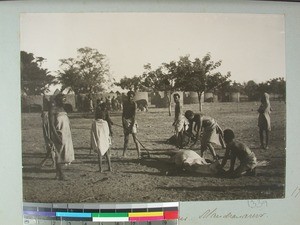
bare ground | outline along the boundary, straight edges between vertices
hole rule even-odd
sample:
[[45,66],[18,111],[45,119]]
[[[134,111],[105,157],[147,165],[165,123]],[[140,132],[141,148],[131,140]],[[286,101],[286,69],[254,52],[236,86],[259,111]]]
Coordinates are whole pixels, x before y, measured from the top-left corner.
[[[117,125],[121,125],[121,112],[112,112],[111,116],[114,123],[113,129],[114,133],[111,155],[113,172],[99,173],[96,153],[90,154],[90,129],[93,115],[74,113],[69,114],[72,128],[72,135],[75,151],[75,161],[70,165],[63,168],[67,177],[66,181],[55,180],[55,170],[50,166],[51,160],[49,159],[45,167],[39,169],[39,164],[45,155],[40,114],[35,113],[29,114],[22,114],[22,143],[23,165],[23,197],[25,202],[65,202],[70,203],[91,202],[145,202],[184,201],[254,199],[283,198],[285,191],[285,140],[286,110],[284,102],[271,102],[273,110],[271,117],[272,127],[269,150],[258,149],[259,139],[257,123],[257,113],[258,103],[250,102],[246,103],[205,103],[203,112],[215,118],[223,129],[230,128],[234,130],[237,138],[251,147],[259,160],[270,160],[270,165],[258,169],[257,177],[244,177],[236,179],[221,178],[212,176],[202,176],[185,172],[174,172],[175,166],[168,162],[168,156],[145,158],[141,160],[136,160],[137,154],[132,139],[130,139],[128,158],[122,158],[123,132]],[[167,109],[150,108],[148,112],[138,112],[137,116],[139,127],[138,138],[147,149],[158,151],[163,150],[174,149],[174,146],[166,144],[166,140],[174,133],[171,125],[173,121],[173,116],[169,118]],[[190,109],[197,111],[199,105],[184,105],[184,110]],[[223,155],[224,151],[219,148],[216,153]],[[199,145],[193,150],[198,151]],[[205,157],[210,158],[209,152]]]

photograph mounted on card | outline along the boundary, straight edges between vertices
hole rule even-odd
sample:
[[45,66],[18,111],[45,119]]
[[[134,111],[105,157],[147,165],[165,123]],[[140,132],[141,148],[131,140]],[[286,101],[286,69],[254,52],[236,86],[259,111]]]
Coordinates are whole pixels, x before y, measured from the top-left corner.
[[[23,201],[41,203],[151,202],[211,201],[218,200],[280,199],[285,198],[286,158],[286,85],[285,62],[285,19],[283,15],[274,14],[188,13],[20,13],[21,101],[23,185]],[[218,208],[203,209],[203,218],[209,218],[212,212],[224,215]]]

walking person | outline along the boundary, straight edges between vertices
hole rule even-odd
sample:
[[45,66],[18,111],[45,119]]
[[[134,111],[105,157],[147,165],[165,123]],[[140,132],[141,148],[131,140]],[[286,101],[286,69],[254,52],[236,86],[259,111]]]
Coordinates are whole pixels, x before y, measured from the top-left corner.
[[134,100],[134,95],[135,95],[133,91],[129,91],[127,94],[127,101],[123,101],[123,108],[122,119],[124,135],[124,140],[123,157],[125,157],[128,146],[129,139],[129,135],[132,134],[133,140],[136,146],[136,148],[138,155],[138,159],[140,159],[140,148],[139,144],[137,140],[137,130],[138,124],[137,126],[136,116],[137,106]]

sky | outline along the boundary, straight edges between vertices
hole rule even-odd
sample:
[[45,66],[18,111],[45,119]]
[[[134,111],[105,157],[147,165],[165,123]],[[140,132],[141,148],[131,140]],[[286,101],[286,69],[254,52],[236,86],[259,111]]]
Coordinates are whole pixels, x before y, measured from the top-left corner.
[[20,20],[20,46],[21,50],[32,53],[36,56],[47,58],[43,66],[55,75],[55,71],[59,70],[59,59],[76,57],[78,49],[84,47],[94,48],[107,56],[113,78],[118,81],[124,76],[131,77],[144,73],[144,64],[151,63],[153,70],[163,63],[167,63],[173,60],[179,60],[180,56],[190,55],[190,59],[201,58],[209,52],[213,61],[222,60],[222,65],[217,69],[222,73],[231,72],[231,80],[242,83],[251,80],[260,83],[276,77],[285,77],[285,32],[283,15],[263,14],[233,14],[177,13],[23,13]]

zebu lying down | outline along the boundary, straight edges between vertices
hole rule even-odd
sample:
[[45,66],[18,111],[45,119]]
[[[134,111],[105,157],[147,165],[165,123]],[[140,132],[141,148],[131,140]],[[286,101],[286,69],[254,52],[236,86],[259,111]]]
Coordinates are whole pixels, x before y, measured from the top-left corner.
[[[157,155],[161,156],[166,155],[172,157],[166,161],[166,159],[156,158],[158,159],[165,162],[171,163],[176,165],[176,169],[172,172],[171,171],[167,172],[167,174],[172,173],[176,171],[181,170],[198,173],[200,174],[207,175],[215,175],[221,173],[219,172],[224,172],[224,170],[220,168],[220,164],[218,160],[212,163],[209,162],[196,153],[195,151],[191,150],[170,150],[166,151],[150,151],[152,156]],[[147,154],[143,153],[142,152],[142,156]]]
[[171,159],[176,165],[176,166],[188,171],[209,175],[215,175],[224,172],[224,170],[220,168],[220,164],[218,160],[212,163],[208,162],[194,151],[192,150],[179,150]]

